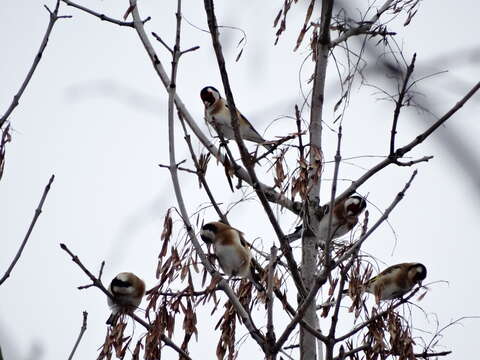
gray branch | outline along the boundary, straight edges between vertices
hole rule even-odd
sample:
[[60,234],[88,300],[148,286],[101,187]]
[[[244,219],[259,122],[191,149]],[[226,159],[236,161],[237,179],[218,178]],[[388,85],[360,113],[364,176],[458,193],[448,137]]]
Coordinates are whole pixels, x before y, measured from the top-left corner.
[[0,280],[0,285],[2,285],[6,280],[10,276],[11,272],[18,261],[25,247],[30,236],[41,213],[43,205],[50,189],[51,185],[54,180],[54,174],[50,178],[48,183],[45,188],[38,206],[35,211],[34,216],[32,220],[22,243],[19,249],[12,262],[3,276]]
[[10,115],[13,111],[18,105],[19,101],[31,79],[42,57],[44,51],[47,45],[50,35],[57,20],[61,18],[67,18],[72,16],[59,16],[58,13],[59,4],[60,0],[57,0],[55,8],[53,12],[51,11],[45,6],[50,15],[50,19],[39,49],[35,57],[31,67],[19,90],[14,96],[12,101],[10,105],[4,114],[0,119],[0,128],[2,128],[4,124],[8,119]]

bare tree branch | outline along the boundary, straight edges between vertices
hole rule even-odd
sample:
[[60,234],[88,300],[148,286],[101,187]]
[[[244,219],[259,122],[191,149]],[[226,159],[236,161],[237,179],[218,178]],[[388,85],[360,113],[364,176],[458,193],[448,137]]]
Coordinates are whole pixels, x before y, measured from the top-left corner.
[[[226,217],[220,209],[214,197],[209,185],[206,180],[205,176],[207,164],[204,164],[205,168],[201,167],[192,145],[190,136],[185,125],[185,122],[180,112],[178,114],[184,133],[184,138],[190,151],[191,157],[197,170],[196,173],[202,186],[203,186],[211,203],[220,219],[225,223],[228,224],[228,221]],[[205,158],[205,162],[207,161]]]
[[39,49],[35,57],[31,67],[19,90],[14,96],[12,101],[9,107],[4,114],[0,119],[0,128],[2,128],[4,124],[8,119],[10,115],[19,103],[20,99],[31,79],[42,57],[44,51],[47,45],[50,35],[57,20],[61,18],[68,18],[72,16],[59,16],[58,13],[59,4],[60,0],[57,0],[55,8],[53,12],[46,7],[50,15],[50,19]]
[[95,277],[83,264],[78,257],[72,251],[71,253],[70,249],[63,243],[58,244],[60,245],[61,249],[68,253],[70,256],[73,262],[77,264],[84,273],[89,277],[92,282],[92,285],[88,286],[81,286],[77,288],[82,289],[84,289],[92,286],[95,287],[99,288],[106,296],[112,299],[113,299],[113,296],[107,289],[103,284],[103,283],[100,278]]
[[[270,253],[270,259],[268,267],[267,290],[267,301],[266,299],[267,307],[267,329],[266,338],[269,348],[273,349],[275,342],[275,333],[273,323],[273,303],[274,305],[273,290],[274,286],[273,282],[275,270],[276,261],[277,257],[277,248],[272,245]],[[267,354],[273,356],[275,359],[275,353]]]
[[81,329],[73,348],[68,358],[68,360],[72,360],[74,355],[81,340],[85,331],[86,331],[87,327],[87,321],[88,313],[85,311],[83,311],[83,319]]
[[[109,22],[120,26],[130,27],[133,28],[135,23],[131,22],[127,22],[115,19],[106,15],[102,14],[101,14],[83,6],[69,0],[60,0],[63,2],[67,5],[76,8],[92,15],[98,18],[103,21]],[[152,18],[148,17],[143,21],[144,23],[150,20]]]
[[[321,173],[323,164],[322,141],[323,128],[322,123],[328,60],[331,39],[330,30],[334,0],[321,0],[320,28],[314,34],[314,39],[312,40],[313,56],[315,63],[311,100],[310,119],[308,128],[309,134],[310,149],[308,168],[307,198],[304,206],[306,210],[303,217],[304,230],[302,235],[302,278],[309,293],[307,298],[305,298],[301,307],[305,307],[305,322],[312,326],[318,322],[314,299],[319,288],[326,280],[322,282],[316,282],[315,277],[317,270],[317,237],[319,226],[319,219],[316,215],[320,201]],[[320,355],[316,353],[316,339],[310,334],[306,334],[303,328],[300,328],[300,351],[302,360],[315,360],[319,356],[323,359],[323,351]],[[326,259],[331,256],[325,251]]]
[[473,88],[460,100],[446,113],[425,131],[408,144],[400,148],[395,151],[395,156],[399,157],[403,157],[407,153],[426,139],[436,130],[460,109],[480,88],[480,81],[473,86]]
[[372,26],[377,22],[384,12],[388,10],[390,7],[396,0],[387,0],[376,12],[374,16],[370,20],[366,21],[359,26],[348,30],[337,38],[331,41],[331,46],[332,48],[345,41],[349,38],[356,35],[365,34],[369,34]]
[[401,109],[404,105],[404,99],[407,94],[408,88],[408,83],[411,76],[413,72],[416,58],[416,54],[414,54],[412,60],[410,64],[407,68],[401,89],[398,96],[398,100],[395,101],[396,105],[395,107],[392,125],[390,141],[390,155],[393,155],[395,150],[395,138],[397,133],[396,128],[397,130],[397,124]]
[[349,338],[356,333],[378,319],[384,316],[394,309],[409,301],[422,287],[417,287],[406,297],[401,299],[397,302],[393,302],[391,306],[387,309],[377,314],[369,319],[358,325],[353,329],[345,334],[335,339],[337,343],[345,340]]
[[[291,333],[295,328],[298,323],[302,320],[307,310],[311,303],[315,299],[318,289],[327,281],[327,276],[322,273],[323,276],[318,278],[319,279],[314,285],[307,296],[300,305],[295,315],[287,326],[284,331],[278,339],[275,345],[275,349],[277,350],[283,347],[283,345],[288,339]],[[328,342],[328,338],[318,333],[316,336],[324,342]],[[317,332],[310,324],[306,323],[311,327],[312,332]]]
[[444,351],[442,352],[427,352],[419,353],[414,355],[415,357],[424,358],[426,359],[431,357],[446,356],[452,353],[452,351]]
[[0,285],[2,285],[6,280],[10,276],[11,272],[18,261],[34,228],[35,225],[42,211],[42,208],[51,186],[54,180],[54,174],[50,178],[48,183],[45,188],[40,201],[35,211],[34,216],[32,220],[22,243],[12,262],[1,279],[0,280]]
[[333,358],[333,360],[342,360],[361,351],[363,351],[369,348],[371,346],[366,344],[365,344],[351,350],[343,353],[343,354]]
[[443,124],[459,110],[480,88],[480,81],[475,86],[444,115],[433,124],[429,128],[406,145],[397,149],[394,154],[381,161],[356,180],[341,194],[337,198],[338,201],[347,197],[374,175],[381,170],[391,164],[394,164],[407,153],[426,139],[439,127]]

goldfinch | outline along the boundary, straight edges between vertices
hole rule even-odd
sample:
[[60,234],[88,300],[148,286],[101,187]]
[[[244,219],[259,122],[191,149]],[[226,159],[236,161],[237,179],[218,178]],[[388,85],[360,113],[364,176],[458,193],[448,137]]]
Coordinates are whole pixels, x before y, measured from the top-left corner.
[[251,261],[251,253],[243,236],[243,233],[233,228],[226,224],[219,222],[210,222],[203,226],[200,233],[202,240],[208,244],[213,244],[215,253],[221,267],[225,274],[231,277],[236,276],[249,279],[259,291],[264,291],[263,286],[258,282],[258,277],[254,271]]
[[[366,201],[361,196],[354,195],[339,202],[334,206],[333,210],[331,227],[330,236],[332,239],[340,237],[346,234],[353,229],[353,228],[358,222],[358,217],[366,209]],[[319,236],[320,241],[325,242],[328,236],[329,211],[329,205],[327,205],[323,216],[320,221],[319,228]]]
[[[225,139],[235,140],[235,137],[229,108],[225,100],[220,95],[219,91],[215,88],[211,86],[207,86],[201,90],[200,95],[205,107],[205,118],[208,124],[212,126],[215,130],[219,129]],[[241,113],[237,111],[239,123],[240,136],[245,140],[257,143],[262,145],[268,149],[273,147],[269,144],[265,144],[266,140],[257,132],[251,124]]]
[[380,300],[389,300],[401,297],[410,291],[416,284],[420,284],[426,278],[427,270],[423,264],[419,263],[401,263],[387,268],[365,283],[363,287],[365,291],[375,295],[377,302]]
[[108,304],[112,312],[106,323],[106,324],[114,326],[116,323],[121,313],[132,312],[139,306],[145,293],[145,285],[144,281],[131,272],[121,272],[111,282],[109,286],[109,290],[113,296],[113,299],[109,297],[107,298]]

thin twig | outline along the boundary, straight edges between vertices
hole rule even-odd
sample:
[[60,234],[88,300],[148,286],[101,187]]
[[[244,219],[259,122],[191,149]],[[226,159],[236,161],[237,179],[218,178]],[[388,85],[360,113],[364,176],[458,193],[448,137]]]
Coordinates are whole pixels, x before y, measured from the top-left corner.
[[365,344],[358,347],[344,353],[343,353],[341,357],[340,356],[340,355],[333,358],[333,360],[342,360],[361,351],[363,351],[371,347],[369,346],[371,345]]
[[58,12],[59,4],[60,0],[57,1],[55,8],[53,12],[46,8],[50,15],[50,19],[39,49],[29,70],[19,90],[14,96],[12,101],[10,105],[4,114],[0,119],[0,128],[2,128],[4,124],[8,119],[13,110],[18,106],[21,97],[32,77],[42,57],[44,51],[47,45],[50,35],[57,20],[61,18],[67,18],[71,16],[58,16]]
[[376,23],[383,13],[389,9],[390,5],[397,0],[387,0],[379,9],[375,11],[375,15],[370,19],[359,26],[348,30],[337,38],[331,41],[331,46],[332,48],[345,41],[349,38],[356,35],[363,34],[368,34],[372,26]]
[[398,160],[393,163],[399,166],[404,166],[408,167],[418,163],[425,162],[427,162],[435,157],[432,156],[424,156],[424,157],[406,162],[402,162]]
[[266,302],[267,306],[267,329],[266,338],[270,348],[272,348],[275,344],[275,335],[273,323],[273,303],[274,305],[273,290],[274,286],[273,281],[274,277],[277,254],[277,250],[276,246],[272,246],[270,253],[270,259],[268,267],[267,280],[267,298]]
[[52,175],[49,180],[49,181],[44,190],[40,201],[35,212],[32,220],[23,241],[22,242],[19,249],[16,254],[12,262],[1,279],[0,280],[0,285],[2,285],[10,275],[11,272],[18,261],[34,228],[35,225],[42,211],[42,208],[51,186],[56,176]]
[[[291,333],[299,322],[303,319],[304,315],[311,303],[315,298],[317,292],[322,285],[326,282],[327,278],[323,272],[322,274],[322,278],[319,277],[320,281],[317,281],[302,302],[297,311],[295,316],[291,320],[279,338],[275,345],[275,349],[280,349],[287,340]],[[319,333],[317,337],[322,340],[321,341],[325,342],[329,341],[327,337]]]
[[446,356],[452,353],[452,351],[444,351],[442,352],[433,352],[429,353],[427,352],[416,354],[414,354],[415,357],[424,358],[434,357],[441,356]]
[[390,155],[394,155],[395,145],[395,139],[397,132],[397,124],[401,109],[404,105],[404,99],[407,94],[408,88],[408,82],[413,72],[416,58],[416,53],[414,53],[412,60],[406,71],[404,80],[400,92],[398,96],[398,100],[395,101],[396,105],[394,111],[391,133],[390,142]]
[[[121,26],[134,28],[134,22],[128,22],[122,21],[94,11],[90,9],[69,0],[60,0],[63,2],[67,5],[76,8],[94,16],[100,19],[100,20],[108,22]],[[150,20],[150,17],[148,17],[142,22],[146,22]]]
[[337,299],[335,303],[334,313],[332,317],[331,324],[328,337],[332,340],[335,339],[336,325],[337,327],[338,320],[338,316],[340,308],[342,298],[342,294],[345,286],[347,275],[346,277],[348,269],[352,266],[355,256],[352,256],[352,257],[348,264],[346,268],[341,271],[341,275],[340,280],[338,292]]
[[[324,272],[330,273],[331,261],[331,243],[333,239],[334,233],[332,229],[333,212],[335,201],[338,175],[341,159],[342,126],[340,125],[338,130],[337,139],[337,148],[335,156],[335,161],[334,174],[331,188],[330,205],[330,210],[328,216],[328,226],[327,237],[324,244],[325,248],[324,253],[324,260],[323,262]],[[333,348],[334,344],[333,341],[336,328],[338,319],[338,314],[341,300],[341,296],[340,296],[335,306],[335,310],[332,319],[328,337],[330,341],[326,343],[326,352],[325,352],[327,359],[331,359],[333,356]],[[345,281],[345,276],[342,276],[340,282],[340,287],[343,289]]]
[[169,51],[172,56],[173,56],[173,51],[168,44],[163,41],[159,35],[158,35],[154,32],[152,32],[152,34],[155,38],[158,41]]
[[195,51],[201,48],[199,47],[201,46],[194,46],[185,50],[182,50],[180,54],[183,55],[189,52]]
[[[194,170],[193,170],[183,167],[177,165],[177,169],[183,171],[194,174],[196,174],[197,176],[198,172]],[[164,168],[170,169],[170,165],[158,164],[159,167]]]
[[265,158],[269,155],[273,153],[280,145],[286,142],[295,138],[296,136],[296,134],[290,134],[277,140],[273,143],[271,148],[263,154],[255,159],[256,163],[259,163],[259,161]]
[[68,360],[72,360],[74,355],[81,340],[87,328],[87,321],[88,313],[85,311],[83,311],[83,319],[81,329],[73,348],[68,358]]
[[205,190],[210,201],[222,222],[228,224],[228,221],[226,217],[222,212],[217,203],[215,199],[208,183],[205,178],[206,168],[207,164],[205,164],[205,169],[201,168],[200,164],[192,146],[190,135],[188,133],[183,117],[179,111],[179,117],[184,133],[184,138],[190,151],[191,157],[197,170],[196,174],[197,174],[200,182]]
[[340,125],[338,130],[337,139],[337,147],[335,157],[335,163],[333,179],[331,189],[331,193],[329,209],[333,209],[329,212],[327,237],[325,241],[324,267],[328,268],[330,264],[331,256],[330,246],[335,232],[332,232],[332,223],[335,204],[335,200],[337,184],[338,175],[341,159],[341,152],[342,126]]

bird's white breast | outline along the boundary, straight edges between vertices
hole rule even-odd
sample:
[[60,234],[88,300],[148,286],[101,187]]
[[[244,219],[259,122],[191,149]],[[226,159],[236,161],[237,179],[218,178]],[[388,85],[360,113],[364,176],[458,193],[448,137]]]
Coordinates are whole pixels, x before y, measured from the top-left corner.
[[234,139],[234,132],[231,123],[231,119],[230,114],[224,111],[220,111],[212,115],[211,111],[207,111],[207,115],[206,117],[208,122],[214,127],[218,127],[222,133],[223,137],[227,139]]
[[215,244],[215,252],[219,260],[220,265],[225,273],[230,276],[233,275],[241,277],[245,277],[248,276],[249,264],[235,246],[231,245],[227,245]]
[[[331,229],[330,236],[333,238],[337,238],[342,236],[349,232],[349,229],[347,225],[340,225],[337,217],[334,214],[332,217]],[[322,218],[319,225],[319,233],[318,238],[319,236],[320,241],[325,242],[328,236],[328,230],[329,214],[325,214]]]
[[405,289],[400,288],[397,284],[393,283],[390,283],[383,287],[383,288],[381,292],[381,300],[390,300],[401,296],[405,293],[406,293]]

